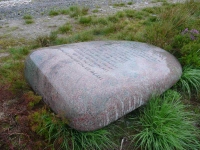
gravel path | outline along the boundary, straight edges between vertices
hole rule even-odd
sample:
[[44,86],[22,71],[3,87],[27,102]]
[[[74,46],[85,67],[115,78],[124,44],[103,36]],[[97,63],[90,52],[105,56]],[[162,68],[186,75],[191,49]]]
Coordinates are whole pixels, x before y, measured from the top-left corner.
[[0,1],[0,20],[11,19],[16,19],[20,18],[25,14],[29,14],[35,17],[39,17],[42,15],[46,15],[49,10],[54,9],[62,8],[66,8],[73,5],[79,5],[86,6],[92,8],[99,6],[101,7],[103,6],[107,6],[116,3],[122,3],[120,2],[126,3],[131,1],[135,3],[140,3],[149,2],[152,0],[3,0],[5,1]]
[[[26,14],[33,15],[31,16],[38,17],[45,16],[48,14],[49,10],[63,8],[63,9],[73,5],[78,5],[85,6],[90,8],[101,7],[107,7],[110,5],[117,3],[123,3],[132,2],[136,4],[140,4],[142,3],[149,4],[154,0],[0,0],[0,21],[2,20],[13,19],[17,19],[21,18]],[[181,2],[186,0],[168,0],[168,2]]]
[[[115,13],[120,10],[129,9],[135,9],[133,10],[141,9],[147,7],[159,6],[163,3],[152,3],[152,0],[0,0],[0,38],[6,36],[12,38],[12,37],[17,38],[33,39],[41,35],[48,35],[52,31],[56,30],[60,26],[68,22],[73,23],[73,19],[65,15],[61,15],[53,17],[48,17],[48,13],[51,9],[66,8],[73,5],[83,5],[91,8],[89,12],[92,15],[92,10],[97,9],[97,5],[99,12],[94,15],[106,15]],[[34,23],[30,24],[25,24],[25,20],[21,18],[26,14],[30,14],[29,15],[33,16]],[[130,1],[134,3],[132,5],[128,5],[124,7],[113,7],[113,3],[126,3]],[[168,2],[174,3],[178,1],[183,2],[185,0],[168,0]],[[0,49],[1,52],[1,46]]]

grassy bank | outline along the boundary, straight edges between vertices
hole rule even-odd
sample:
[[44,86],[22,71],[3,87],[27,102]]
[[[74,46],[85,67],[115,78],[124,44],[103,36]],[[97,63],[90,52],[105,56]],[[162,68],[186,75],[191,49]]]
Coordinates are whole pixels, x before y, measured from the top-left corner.
[[[120,11],[113,15],[107,16],[95,16],[95,13],[88,14],[89,9],[73,6],[66,10],[54,11],[48,12],[51,17],[58,15],[63,14],[74,19],[75,24],[68,22],[49,35],[38,36],[34,41],[28,41],[25,39],[13,39],[6,35],[0,37],[1,51],[11,54],[9,56],[0,58],[0,102],[5,108],[1,107],[4,112],[4,117],[1,121],[0,128],[0,149],[63,149],[86,150],[90,149],[109,150],[114,148],[123,150],[142,149],[150,150],[171,149],[200,149],[200,96],[200,27],[200,3],[191,1],[183,4],[168,4],[165,1],[161,7],[146,8],[137,11],[133,10],[128,10]],[[42,98],[33,92],[24,79],[24,60],[29,53],[39,47],[51,46],[56,45],[87,41],[93,40],[124,40],[145,42],[162,48],[173,54],[180,62],[183,67],[183,74],[179,82],[170,89],[161,95],[153,97],[146,105],[134,111],[108,126],[102,129],[92,132],[79,132],[69,127],[67,121],[54,113],[42,102]],[[23,19],[31,19],[31,15],[27,17]]]

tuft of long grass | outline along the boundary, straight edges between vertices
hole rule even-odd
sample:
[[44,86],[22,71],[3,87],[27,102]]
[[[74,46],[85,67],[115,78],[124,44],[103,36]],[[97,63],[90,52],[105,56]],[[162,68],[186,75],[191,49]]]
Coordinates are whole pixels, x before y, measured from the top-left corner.
[[68,10],[70,9],[62,9],[61,11],[60,9],[60,14],[67,15],[68,15],[70,11]]
[[[167,7],[164,7],[163,11],[160,11],[162,12],[158,14],[156,21],[149,24],[150,25],[146,27],[145,39],[147,42],[163,48],[167,47],[166,46],[171,44],[173,40],[173,37],[179,33],[180,33],[180,31],[184,29],[184,27],[188,21],[189,22],[192,19],[191,14],[192,16],[191,10],[192,12],[193,7],[185,7],[185,5],[179,5],[171,5]],[[149,11],[148,9],[145,10]]]
[[14,60],[5,60],[4,63],[1,64],[0,71],[1,78],[0,82],[0,86],[1,84],[5,84],[9,85],[9,89],[12,93],[17,95],[17,93],[19,93],[23,91],[27,90],[27,83],[26,83],[22,73],[24,69],[24,63],[18,59],[22,58],[17,56],[16,58],[15,56],[11,58]]
[[34,23],[34,20],[30,19],[26,19],[28,20],[25,20],[25,24],[30,24]]
[[194,95],[199,93],[200,89],[200,69],[196,69],[189,66],[185,66],[183,69],[183,71],[182,75],[180,79],[175,86],[176,88],[177,86],[178,90],[180,90],[184,92],[185,93],[187,93],[190,98],[192,94],[193,95]]
[[34,18],[30,15],[24,15],[23,18],[23,19],[27,20],[25,19],[32,19]]
[[133,18],[135,14],[135,10],[133,10],[127,9],[129,10],[125,10],[125,13],[127,17],[132,18]]
[[36,43],[41,47],[45,47],[50,45],[50,40],[48,35],[40,35],[42,36],[38,36],[36,39]]
[[57,10],[50,10],[49,12],[49,16],[55,16],[59,15],[59,11]]
[[116,3],[112,5],[115,7],[124,7],[125,5],[125,3]]
[[113,142],[111,137],[112,137],[111,133],[107,130],[105,129],[101,129],[96,131],[90,132],[80,132],[75,130],[71,130],[71,134],[74,140],[74,147],[73,145],[74,150],[83,150],[94,149],[98,150],[107,149],[112,149],[116,147],[115,143]]
[[92,21],[93,24],[96,25],[100,24],[103,25],[108,25],[109,23],[108,19],[104,17],[100,17],[98,18],[94,18]]
[[174,97],[170,93],[166,94],[163,98],[159,97],[155,97],[150,100],[142,111],[140,112],[139,119],[136,124],[135,128],[140,129],[138,133],[132,136],[132,141],[135,145],[135,148],[140,148],[144,150],[159,150],[163,149],[167,150],[178,149],[192,149],[196,150],[200,148],[200,143],[198,139],[199,134],[199,130],[194,125],[194,121],[191,120],[193,114],[185,111],[185,105],[181,103],[180,98],[176,93]]
[[63,9],[59,10],[50,10],[49,12],[49,16],[56,16],[61,14],[64,15],[68,15],[70,11],[69,9]]
[[39,134],[45,136],[49,143],[53,143],[53,147],[56,149],[75,150],[83,150],[94,149],[98,150],[107,149],[107,148],[112,149],[116,146],[111,137],[112,136],[110,132],[106,129],[101,129],[96,131],[88,132],[83,132],[75,130],[68,126],[67,121],[63,119],[62,120],[54,115],[44,110],[43,109],[40,113],[36,112],[37,113],[32,114],[31,120],[32,120],[34,124],[31,128]]
[[67,38],[65,38],[67,39],[62,42],[66,41],[64,42],[66,43],[71,43],[82,42],[94,40],[94,36],[91,31],[87,31],[83,32],[75,34],[74,35]]
[[67,23],[59,27],[58,31],[63,34],[66,33],[67,33],[72,30],[72,25],[69,23]]
[[72,6],[69,8],[70,12],[69,13],[70,17],[76,17],[83,16],[88,14],[88,11],[89,9],[85,7]]
[[10,47],[9,51],[12,56],[14,59],[18,59],[22,58],[27,55],[28,55],[28,54],[30,51],[31,50],[27,47],[17,47],[13,48],[15,47],[11,48]]
[[30,15],[24,15],[23,18],[25,20],[25,24],[30,24],[34,23],[33,17]]
[[133,2],[129,2],[126,4],[131,5],[133,4]]
[[91,16],[85,17],[83,16],[79,18],[79,23],[82,24],[88,24],[92,22],[92,17]]
[[40,46],[38,47],[44,47],[49,46],[53,43],[54,43],[57,38],[57,32],[51,32],[50,35],[43,35],[39,36],[35,39],[36,47]]

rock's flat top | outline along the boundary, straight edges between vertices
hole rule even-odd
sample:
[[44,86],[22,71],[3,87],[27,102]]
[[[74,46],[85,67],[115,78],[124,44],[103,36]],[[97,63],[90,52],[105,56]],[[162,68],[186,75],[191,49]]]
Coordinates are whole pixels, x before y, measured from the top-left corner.
[[64,116],[68,119],[70,126],[78,130],[86,131],[95,130],[105,126],[137,108],[143,104],[154,94],[160,94],[177,82],[181,75],[182,71],[179,62],[169,53],[157,47],[143,43],[124,41],[96,41],[94,42],[89,42],[79,43],[43,48],[36,51],[31,54],[26,61],[26,68],[25,73],[27,80],[34,90],[43,96],[45,102],[57,113]]

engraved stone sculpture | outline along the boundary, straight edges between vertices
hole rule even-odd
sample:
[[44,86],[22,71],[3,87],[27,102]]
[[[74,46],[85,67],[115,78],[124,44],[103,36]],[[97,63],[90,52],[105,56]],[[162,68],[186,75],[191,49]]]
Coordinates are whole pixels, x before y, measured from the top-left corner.
[[25,65],[25,76],[28,82],[35,92],[41,95],[45,103],[56,113],[63,116],[69,121],[69,125],[73,128],[82,131],[92,131],[103,127],[107,125],[144,104],[153,94],[161,94],[175,84],[179,79],[182,73],[182,69],[178,61],[174,56],[162,49],[145,43],[126,41],[94,41],[90,42],[85,42],[38,49],[30,54],[26,60]]

